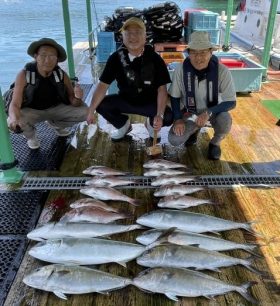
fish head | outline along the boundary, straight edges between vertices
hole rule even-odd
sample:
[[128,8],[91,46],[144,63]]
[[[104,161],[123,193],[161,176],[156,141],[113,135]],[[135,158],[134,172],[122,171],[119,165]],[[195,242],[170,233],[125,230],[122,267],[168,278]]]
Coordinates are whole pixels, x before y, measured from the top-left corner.
[[48,266],[41,267],[37,269],[23,278],[23,282],[27,285],[34,288],[41,289],[45,287],[49,279],[53,273],[55,269],[55,265],[46,265]]
[[164,215],[161,210],[156,210],[149,212],[143,215],[138,218],[137,218],[136,222],[142,225],[147,226],[154,227],[156,227],[152,225],[158,224],[162,224],[164,217]]
[[162,232],[159,230],[155,229],[151,229],[151,230],[146,231],[138,236],[137,235],[136,241],[144,245],[147,245],[152,243],[160,236]]
[[37,227],[27,234],[27,237],[32,240],[44,240],[40,237],[44,237],[45,234],[49,232],[54,225],[55,224],[50,222],[43,225]]
[[54,240],[48,240],[39,242],[29,250],[29,255],[33,256],[33,257],[45,260],[52,255],[53,252],[56,252],[57,248],[62,244],[62,239],[58,239]]

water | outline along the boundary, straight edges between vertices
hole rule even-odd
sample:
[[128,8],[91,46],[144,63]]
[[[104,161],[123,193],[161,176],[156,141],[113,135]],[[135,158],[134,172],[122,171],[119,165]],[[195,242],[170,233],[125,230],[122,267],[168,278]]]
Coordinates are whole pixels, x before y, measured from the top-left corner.
[[[26,0],[0,0],[0,86],[3,93],[14,80],[19,70],[23,67],[26,62],[33,60],[26,53],[27,48],[32,41],[37,40],[43,37],[50,37],[56,40],[65,47],[65,36],[63,20],[62,1],[58,0],[46,0],[42,1]],[[134,8],[141,9],[157,4],[165,2],[160,0],[154,1],[141,0],[143,1],[114,0],[114,6],[111,1],[101,0],[91,1],[93,24],[94,29],[103,19],[103,16],[111,16],[115,8],[122,6],[133,6]],[[72,30],[72,40],[73,44],[79,41],[88,41],[87,30],[86,7],[85,0],[69,0],[70,17]],[[189,0],[187,1],[176,1],[182,12],[188,8],[206,8],[209,10],[220,13],[222,10],[226,10],[227,4],[227,0]],[[236,0],[235,8],[240,1]]]

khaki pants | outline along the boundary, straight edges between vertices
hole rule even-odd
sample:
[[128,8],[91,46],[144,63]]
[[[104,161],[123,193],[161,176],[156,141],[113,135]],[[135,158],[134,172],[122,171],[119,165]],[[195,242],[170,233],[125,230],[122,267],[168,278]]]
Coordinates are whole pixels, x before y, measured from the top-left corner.
[[27,138],[31,138],[35,136],[35,124],[40,122],[49,121],[50,123],[58,128],[66,128],[71,127],[76,124],[85,121],[87,117],[88,108],[85,104],[79,107],[75,107],[71,105],[59,104],[60,105],[43,110],[38,110],[26,107],[21,109],[21,113],[20,124],[23,131],[23,135]]

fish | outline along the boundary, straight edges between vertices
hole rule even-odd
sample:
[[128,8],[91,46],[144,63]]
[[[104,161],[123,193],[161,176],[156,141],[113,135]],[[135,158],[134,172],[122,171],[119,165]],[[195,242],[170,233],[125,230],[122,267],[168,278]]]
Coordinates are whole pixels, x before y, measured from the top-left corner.
[[200,178],[196,176],[180,175],[163,175],[158,177],[151,182],[151,186],[159,186],[166,185],[179,184],[191,181],[195,181],[199,179]]
[[239,285],[233,285],[225,282],[201,272],[179,268],[174,268],[160,267],[158,268],[153,268],[147,269],[139,273],[132,281],[133,285],[143,290],[155,293],[162,293],[172,300],[178,302],[178,296],[183,297],[196,297],[203,296],[209,299],[213,299],[214,296],[224,294],[235,291],[242,295],[246,300],[254,304],[260,304],[247,290],[257,282],[250,282]]
[[29,255],[40,260],[52,263],[79,265],[90,265],[110,263],[114,262],[126,267],[126,262],[134,259],[143,253],[149,246],[145,246],[138,244],[99,238],[86,238],[82,239],[78,238],[65,238],[61,239],[46,240],[39,242],[29,250]]
[[105,272],[87,267],[56,264],[51,264],[38,268],[23,278],[23,282],[27,285],[31,287],[45,291],[51,292],[61,299],[67,300],[66,294],[83,294],[95,292],[105,294],[114,290],[126,287],[132,283],[131,279],[115,275]]
[[96,199],[90,198],[83,198],[74,202],[69,205],[71,208],[90,207],[95,207],[100,208],[104,210],[115,212],[119,212],[119,210],[113,207],[102,201]]
[[159,209],[157,210],[151,211],[139,217],[136,221],[136,223],[146,226],[158,229],[168,229],[171,227],[175,227],[179,230],[186,232],[204,233],[205,232],[216,232],[237,229],[243,229],[255,235],[257,234],[251,229],[251,224],[256,222],[253,221],[245,223],[236,222],[204,214],[185,211],[176,210],[168,209]]
[[177,185],[173,184],[175,185],[164,185],[162,186],[154,192],[154,196],[158,197],[176,195],[184,195],[189,194],[203,190],[207,189],[206,188],[206,186],[202,187],[197,186],[185,185]]
[[[227,251],[231,250],[240,249],[246,251],[256,257],[261,257],[258,253],[253,252],[259,245],[252,243],[239,243],[203,234],[196,233],[192,232],[187,232],[179,231],[175,229],[175,230],[169,233],[165,238],[168,243],[180,245],[196,245],[201,248],[216,251]],[[136,242],[146,245],[152,244],[154,242],[167,231],[165,230],[151,229],[141,234],[136,237]],[[169,231],[170,229],[166,230]]]
[[186,170],[171,169],[165,168],[167,169],[162,168],[164,169],[150,169],[144,172],[143,176],[151,177],[155,176],[157,177],[163,175],[170,175],[168,176],[175,175],[185,174],[190,173]]
[[132,215],[125,213],[118,213],[110,211],[105,210],[97,207],[79,207],[81,208],[76,208],[72,209],[64,214],[60,219],[61,222],[83,222],[104,223],[109,223],[114,221],[129,218],[133,217],[132,216]]
[[190,196],[178,196],[172,195],[170,196],[166,196],[159,201],[157,205],[158,207],[165,208],[179,209],[183,209],[187,208],[204,204],[207,204],[218,205],[209,199],[201,199]]
[[137,182],[134,180],[126,179],[115,176],[108,176],[104,177],[100,176],[99,176],[92,178],[92,179],[85,182],[85,185],[89,186],[106,187],[124,186],[127,185],[135,184]]
[[183,164],[175,162],[162,159],[151,159],[143,164],[144,169],[145,168],[152,169],[166,169],[187,168],[187,166]]
[[121,233],[144,228],[140,225],[136,224],[129,225],[113,224],[91,223],[87,222],[71,222],[67,223],[61,222],[49,222],[38,227],[29,232],[27,236],[30,240],[43,241],[48,239],[73,238],[91,238],[96,237],[109,236],[113,234]]
[[81,189],[80,188],[80,192],[93,198],[101,200],[109,200],[124,201],[129,203],[135,206],[139,206],[139,201],[135,199],[129,197],[125,195],[119,191],[114,189],[110,187],[86,187]]
[[251,266],[253,258],[249,258],[245,259],[237,258],[223,254],[218,252],[192,246],[185,246],[179,245],[169,244],[167,245],[159,245],[154,247],[147,250],[136,259],[138,264],[147,267],[166,267],[189,268],[193,268],[196,270],[210,270],[220,272],[219,268],[224,267],[228,267],[236,265],[241,265],[253,272],[259,275],[263,273],[255,269]]
[[109,167],[98,165],[100,166],[96,165],[98,166],[91,166],[82,171],[83,174],[90,175],[107,176],[111,176],[128,175],[128,173],[126,172],[120,171]]

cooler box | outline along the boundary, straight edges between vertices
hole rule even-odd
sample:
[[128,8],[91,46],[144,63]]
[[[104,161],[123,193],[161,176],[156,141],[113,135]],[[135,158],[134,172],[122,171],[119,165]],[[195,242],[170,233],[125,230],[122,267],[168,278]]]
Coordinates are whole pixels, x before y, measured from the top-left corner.
[[214,53],[218,58],[220,60],[226,62],[230,65],[229,69],[232,75],[236,91],[237,92],[241,92],[246,93],[261,90],[262,76],[266,69],[265,67],[240,54],[236,53],[214,52]]
[[98,63],[106,62],[108,58],[116,49],[116,44],[114,34],[114,32],[98,32],[97,35],[97,40],[96,55],[96,59]]
[[219,15],[220,14],[209,11],[197,11],[193,12],[190,12],[189,17],[188,25],[192,30],[199,29],[201,30],[206,29],[218,29],[219,27],[219,18],[218,20]]

